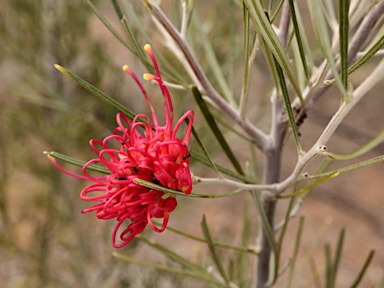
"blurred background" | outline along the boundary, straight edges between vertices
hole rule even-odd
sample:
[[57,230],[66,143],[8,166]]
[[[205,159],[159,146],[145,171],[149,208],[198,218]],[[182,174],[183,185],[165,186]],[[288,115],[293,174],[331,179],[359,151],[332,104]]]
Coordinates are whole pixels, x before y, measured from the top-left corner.
[[[1,0],[0,21],[0,215],[0,287],[206,287],[203,282],[129,264],[112,256],[111,233],[115,224],[113,220],[100,222],[93,214],[82,215],[80,211],[89,205],[80,201],[79,192],[87,184],[63,174],[54,168],[42,151],[55,151],[83,160],[91,159],[94,155],[87,142],[92,138],[101,139],[110,134],[115,126],[115,111],[54,69],[52,64],[57,63],[78,75],[137,113],[148,112],[146,103],[132,81],[121,70],[122,64],[129,64],[139,76],[145,69],[122,44],[117,41],[83,1],[15,0]],[[348,174],[344,174],[316,188],[303,205],[299,215],[306,216],[295,287],[324,287],[323,276],[313,282],[313,271],[307,263],[315,263],[319,274],[324,274],[324,243],[329,242],[334,248],[341,227],[346,227],[346,238],[337,282],[340,287],[347,287],[356,276],[370,250],[375,248],[376,254],[360,287],[384,287],[384,215],[381,210],[384,200],[383,177],[384,167],[381,163]],[[244,214],[254,221],[257,216],[250,196],[245,194],[217,200],[205,199],[180,199],[178,209],[172,214],[170,226],[201,236],[200,221],[204,213],[216,239],[240,246]],[[352,111],[328,145],[334,153],[345,154],[355,150],[383,130],[384,85],[383,81]],[[231,27],[223,14],[222,1],[211,1],[209,10],[201,3],[197,3],[197,12],[206,26],[218,57],[225,64],[228,57],[228,30],[237,29],[240,38],[233,40],[241,43],[242,27]],[[255,97],[249,110],[249,116],[264,128],[268,127],[268,92],[271,88],[271,78],[265,71],[265,62],[262,58],[256,60],[251,84]],[[304,149],[313,144],[338,107],[339,97],[332,97],[335,92],[331,90],[318,103],[301,129]],[[145,234],[198,263],[210,265],[206,246],[183,238],[169,231],[158,235],[147,229]],[[171,91],[178,111],[182,113],[192,108],[197,111],[196,127],[205,143],[214,141],[201,119],[189,92]],[[136,240],[118,252],[140,259],[173,266],[165,258],[140,240]],[[122,31],[110,1],[95,1],[101,11],[117,30]],[[295,218],[289,227],[283,253],[288,257],[292,252],[297,223]],[[285,155],[283,177],[289,174],[296,161],[295,148],[288,145]],[[228,133],[227,137],[242,161],[248,157],[235,135]],[[376,64],[372,60],[363,71],[355,74],[350,80],[357,85]],[[192,171],[198,175],[215,175],[200,164],[193,164]],[[366,159],[384,154],[384,146],[381,144],[361,159]],[[210,150],[217,161],[230,167],[214,145],[210,145]],[[236,264],[236,254],[225,250],[221,252],[229,265]],[[241,72],[235,72],[231,85],[237,92],[241,87]],[[249,226],[250,239],[256,239],[257,226]],[[284,217],[284,203],[277,217],[278,221]],[[352,163],[337,163],[331,168],[342,167]],[[144,11],[141,2],[131,4]],[[196,187],[196,192],[206,192],[204,187]],[[75,167],[63,165],[72,171],[80,171]],[[175,10],[179,8],[170,1],[169,7]],[[231,1],[225,1],[226,8],[232,7]],[[154,25],[147,16],[147,25]],[[241,8],[237,16],[241,22]],[[171,20],[178,21],[176,15]],[[224,188],[214,187],[218,191]]]

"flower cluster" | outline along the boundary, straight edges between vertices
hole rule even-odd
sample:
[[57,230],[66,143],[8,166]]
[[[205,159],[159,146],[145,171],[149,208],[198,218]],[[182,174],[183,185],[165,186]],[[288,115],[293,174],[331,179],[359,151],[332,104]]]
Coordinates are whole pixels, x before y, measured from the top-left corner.
[[[135,183],[134,179],[139,178],[165,187],[182,191],[186,194],[190,193],[192,189],[191,175],[188,166],[190,158],[188,146],[194,118],[192,110],[186,112],[173,127],[173,106],[169,92],[162,80],[158,65],[150,45],[145,45],[144,49],[150,57],[157,75],[144,74],[144,79],[157,81],[163,96],[165,119],[165,126],[160,126],[153,106],[142,84],[128,66],[124,65],[123,70],[130,75],[140,88],[144,97],[150,108],[152,116],[152,122],[146,114],[139,114],[131,121],[122,113],[117,113],[117,127],[110,136],[101,141],[92,139],[89,144],[98,157],[87,162],[82,169],[84,176],[72,173],[64,169],[50,156],[51,161],[62,171],[74,177],[89,180],[93,182],[82,190],[80,196],[84,201],[97,201],[95,205],[82,211],[84,213],[95,211],[96,216],[103,220],[115,218],[118,222],[113,232],[112,243],[115,248],[123,247],[144,230],[148,223],[155,232],[162,232],[166,228],[170,214],[177,207],[177,201],[174,194],[168,194],[158,190],[148,188]],[[89,166],[95,163],[101,163],[109,170],[110,174],[98,177],[94,177],[87,172]],[[177,131],[186,118],[190,118],[185,134],[182,140],[176,137]],[[121,232],[119,238],[121,243],[117,243],[116,238],[120,228],[126,220],[130,221],[129,225]],[[159,228],[154,225],[151,218],[163,218],[163,225]],[[117,141],[119,149],[113,148]]]

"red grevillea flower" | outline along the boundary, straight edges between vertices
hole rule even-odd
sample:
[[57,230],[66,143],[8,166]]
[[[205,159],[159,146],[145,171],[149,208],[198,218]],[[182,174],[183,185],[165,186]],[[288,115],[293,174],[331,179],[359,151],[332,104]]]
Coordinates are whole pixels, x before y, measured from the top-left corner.
[[[144,49],[149,54],[157,75],[144,74],[144,80],[154,80],[158,83],[163,96],[165,119],[165,126],[160,126],[153,106],[142,84],[128,66],[124,65],[123,70],[130,75],[140,88],[144,97],[150,108],[153,123],[146,114],[139,114],[131,121],[122,112],[116,115],[118,127],[114,129],[113,134],[107,137],[102,141],[91,139],[89,144],[98,157],[87,162],[83,167],[82,171],[84,175],[75,174],[64,169],[51,156],[50,159],[61,171],[75,177],[94,182],[82,190],[80,195],[83,200],[97,202],[94,206],[84,209],[82,213],[94,211],[97,217],[103,220],[116,218],[117,223],[112,236],[112,245],[116,248],[121,248],[128,244],[134,237],[142,232],[148,224],[155,232],[161,232],[165,230],[171,213],[177,206],[177,201],[174,195],[141,186],[135,183],[133,179],[138,178],[155,183],[168,188],[180,190],[187,194],[191,193],[192,183],[190,171],[188,166],[190,158],[188,147],[194,118],[192,110],[186,112],[173,127],[173,106],[169,92],[162,80],[158,65],[150,45],[145,45]],[[102,163],[111,173],[105,176],[93,177],[87,171],[88,166],[95,163]],[[176,138],[176,134],[183,121],[189,116],[190,120],[183,139]],[[128,226],[120,234],[120,244],[115,243],[119,228],[124,224]],[[163,218],[162,228],[156,227],[151,218]],[[116,143],[118,143],[119,149],[115,149]]]

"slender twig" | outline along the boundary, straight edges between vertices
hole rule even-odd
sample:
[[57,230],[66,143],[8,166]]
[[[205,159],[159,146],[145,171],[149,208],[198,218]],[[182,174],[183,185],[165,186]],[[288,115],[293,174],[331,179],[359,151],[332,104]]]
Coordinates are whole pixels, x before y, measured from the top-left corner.
[[194,183],[208,184],[225,185],[232,187],[234,187],[241,190],[255,190],[259,191],[262,190],[275,191],[277,187],[276,186],[275,184],[247,184],[232,180],[224,178],[205,178],[194,175],[193,174],[193,179]]

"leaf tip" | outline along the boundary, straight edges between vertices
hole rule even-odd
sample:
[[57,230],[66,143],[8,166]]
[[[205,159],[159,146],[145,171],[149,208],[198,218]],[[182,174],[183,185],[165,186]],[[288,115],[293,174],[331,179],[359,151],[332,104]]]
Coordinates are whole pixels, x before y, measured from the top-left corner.
[[65,68],[57,64],[53,64],[53,65],[55,68],[56,69],[62,73],[65,74],[66,72]]

